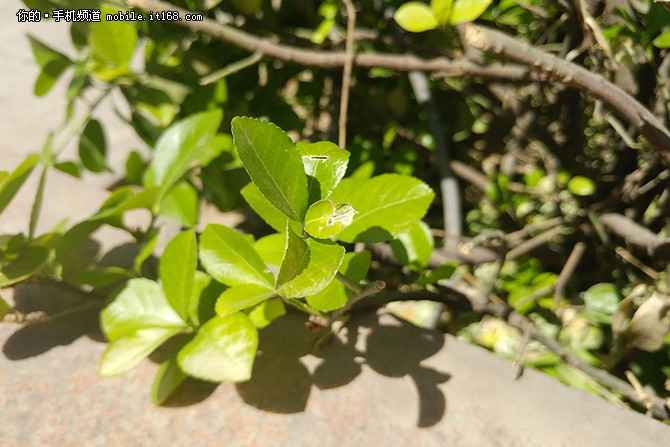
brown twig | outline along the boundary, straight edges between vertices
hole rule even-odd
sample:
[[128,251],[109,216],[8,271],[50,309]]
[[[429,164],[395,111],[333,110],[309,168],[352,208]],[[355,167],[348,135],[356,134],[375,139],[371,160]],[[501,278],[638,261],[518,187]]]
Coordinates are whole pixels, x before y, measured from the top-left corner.
[[560,300],[563,296],[567,284],[574,273],[586,249],[586,244],[583,242],[577,242],[573,248],[555,283],[554,296],[553,295],[554,303],[554,308],[558,307]]
[[344,64],[341,93],[340,110],[338,124],[338,145],[342,148],[346,148],[346,131],[348,112],[349,95],[350,89],[353,61],[355,56],[353,44],[354,42],[354,33],[356,17],[356,11],[354,6],[350,0],[343,0],[346,9],[347,17],[347,24],[346,49],[345,53],[347,57]]

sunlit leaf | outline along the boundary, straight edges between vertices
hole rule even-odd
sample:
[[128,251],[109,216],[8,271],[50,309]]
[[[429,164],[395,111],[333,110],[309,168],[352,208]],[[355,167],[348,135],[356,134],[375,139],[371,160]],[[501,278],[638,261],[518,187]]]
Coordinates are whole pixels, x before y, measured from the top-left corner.
[[289,229],[289,235],[285,252],[277,279],[277,292],[283,296],[296,298],[314,294],[325,288],[333,279],[342,262],[345,252],[344,247],[329,241],[323,241],[311,238],[305,241],[295,234]]
[[[342,307],[353,293],[353,291],[349,289],[339,280],[335,279],[324,289],[315,294],[306,297],[307,303],[315,309],[323,311],[330,311]],[[364,279],[370,266],[371,254],[368,250],[358,252],[346,253],[339,269],[339,272],[353,282],[358,283]]]
[[595,183],[590,179],[586,177],[580,176],[575,176],[569,181],[567,186],[569,191],[576,195],[581,196],[586,196],[591,195],[595,192],[596,188]]
[[416,1],[411,1],[400,6],[396,11],[394,15],[395,21],[404,29],[411,32],[421,32],[437,28],[439,24],[430,6],[424,3]]
[[236,231],[222,225],[209,224],[201,235],[200,244],[200,259],[207,272],[219,281],[230,286],[246,284],[255,284],[272,288],[274,283],[274,277],[267,269],[262,260],[249,241]]
[[288,217],[297,221],[302,221],[307,207],[308,197],[306,177],[300,153],[286,133],[278,127],[271,123],[247,117],[235,117],[231,123],[234,143],[245,168],[260,191],[269,201],[274,206]]
[[348,151],[340,148],[333,143],[324,141],[325,142],[307,143],[298,142],[296,145],[301,155],[307,177],[307,181],[310,201],[322,199],[326,199],[345,175],[350,155]]
[[202,380],[218,382],[223,381],[237,382],[248,380],[251,376],[251,372],[258,342],[258,331],[248,316],[240,311],[223,317],[215,316],[202,326],[191,341],[179,351],[178,358],[179,365],[187,374]]
[[195,272],[197,265],[197,250],[195,234],[193,230],[189,230],[176,235],[167,245],[161,257],[159,271],[162,284],[167,300],[173,309],[177,311],[182,320],[187,321],[189,313],[189,308],[194,281]]
[[[384,174],[360,183],[360,179],[343,180],[330,197],[332,201],[349,202],[358,213],[353,219],[353,223],[339,233],[336,237],[345,242],[378,242],[391,239],[408,230],[425,215],[434,197],[434,193],[430,187],[416,178],[397,174]],[[349,183],[355,184],[356,188],[351,188]]]
[[491,4],[492,0],[455,0],[453,4],[449,20],[450,25],[456,25],[463,22],[469,22],[478,18],[488,7]]
[[253,324],[260,329],[265,327],[271,323],[272,321],[286,313],[285,307],[283,301],[279,298],[273,298],[275,299],[265,300],[252,309],[248,314]]
[[273,289],[267,287],[254,284],[245,284],[231,287],[225,290],[218,298],[216,304],[216,313],[220,316],[224,316],[255,305],[262,301],[272,294]]

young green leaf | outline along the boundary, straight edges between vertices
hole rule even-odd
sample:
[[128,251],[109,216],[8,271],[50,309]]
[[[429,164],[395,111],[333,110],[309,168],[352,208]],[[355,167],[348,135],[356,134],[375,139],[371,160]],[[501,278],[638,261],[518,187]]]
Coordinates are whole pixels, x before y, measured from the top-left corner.
[[49,260],[49,250],[41,246],[31,246],[20,251],[18,257],[0,270],[0,289],[24,280],[37,273],[42,266]]
[[192,115],[172,125],[163,132],[156,143],[155,155],[150,165],[150,169],[153,174],[153,184],[148,186],[160,186],[160,198],[183,176],[193,163],[211,160],[212,143],[223,117],[222,111],[217,109]]
[[339,203],[328,200],[321,200],[311,205],[305,216],[305,221],[304,230],[310,235],[317,238],[324,239],[330,238],[338,234],[345,228],[352,223],[354,217],[357,213],[350,204]]
[[492,0],[455,0],[452,7],[449,19],[449,23],[452,25],[456,25],[460,23],[473,21],[479,17],[488,7],[491,4]]
[[587,308],[611,314],[615,311],[622,298],[618,288],[613,283],[599,283],[592,286],[583,293],[582,297]]
[[7,176],[5,176],[4,181],[0,185],[0,215],[8,205],[25,182],[37,163],[39,159],[38,155],[31,155],[24,160],[18,167]]
[[276,298],[268,300],[262,302],[252,309],[248,314],[253,324],[260,329],[265,327],[271,323],[272,321],[286,313],[285,307],[281,298]]
[[439,23],[441,25],[445,25],[449,22],[449,18],[454,0],[431,0],[431,7],[433,14]]
[[[128,66],[136,46],[138,38],[137,30],[132,22],[124,21],[112,21],[102,20],[94,26],[89,27],[89,44],[96,57],[100,59],[105,63],[114,67],[120,68],[124,68]],[[104,18],[108,14],[114,14],[119,12],[118,10],[108,6],[103,6],[100,11],[100,15]]]
[[234,230],[219,224],[209,224],[201,235],[200,246],[200,259],[207,272],[219,281],[230,286],[246,284],[255,284],[272,288],[274,280],[273,276],[267,269],[262,260],[249,241]]
[[353,192],[344,180],[329,198],[334,201],[349,202],[359,214],[354,217],[353,223],[339,233],[336,237],[345,242],[378,242],[391,239],[406,231],[423,217],[434,197],[434,193],[428,185],[413,177],[396,174],[384,174],[370,179],[361,184],[355,182],[358,187]]
[[224,316],[255,305],[259,303],[272,294],[273,290],[267,287],[254,284],[247,284],[243,285],[238,285],[227,289],[221,294],[217,300],[215,309],[218,316]]
[[187,376],[179,367],[177,359],[177,355],[181,347],[187,343],[183,340],[180,345],[174,349],[173,353],[162,363],[155,377],[151,394],[152,402],[157,405],[161,405],[183,381]]
[[284,297],[295,298],[314,294],[325,288],[332,280],[342,262],[345,252],[344,247],[329,241],[322,241],[311,238],[306,242],[296,235],[289,229],[286,249],[277,279],[276,291]]
[[[353,291],[345,287],[343,283],[337,280],[333,280],[326,288],[315,294],[307,296],[306,300],[309,305],[315,309],[322,311],[329,311],[337,309],[345,305],[348,299],[353,293]],[[370,266],[371,254],[368,250],[358,252],[346,253],[339,269],[340,273],[352,281],[358,283],[364,279]]]
[[427,224],[422,221],[418,221],[409,228],[406,232],[399,234],[391,244],[392,249],[395,256],[402,264],[408,266],[415,271],[420,271],[427,266],[434,246],[434,240]]
[[99,173],[105,171],[110,171],[105,159],[106,149],[106,143],[103,129],[99,121],[92,119],[86,125],[81,135],[79,143],[79,156],[85,168],[92,172]]
[[219,296],[227,287],[214,280],[211,276],[196,269],[194,283],[189,304],[189,321],[196,327],[200,326],[211,318],[216,315],[215,310],[215,304]]
[[202,326],[191,341],[179,351],[178,358],[179,365],[187,374],[202,380],[218,382],[223,381],[237,382],[248,380],[251,376],[251,372],[258,343],[258,331],[247,315],[241,312],[237,312],[223,317],[215,316]]
[[94,288],[103,287],[128,278],[132,273],[125,269],[117,266],[111,266],[77,273],[73,276],[74,280],[79,284],[83,284],[88,285]]
[[281,265],[282,259],[285,251],[286,243],[286,236],[282,233],[274,233],[261,238],[255,242],[254,247],[266,264],[269,264],[277,267]]
[[254,183],[250,182],[241,190],[241,194],[254,211],[269,225],[278,232],[284,233],[288,219],[285,214],[284,214],[271,204]]
[[340,148],[332,142],[323,141],[315,143],[306,143],[298,142],[296,145],[301,154],[304,167],[307,177],[308,190],[310,202],[321,199],[326,199],[345,175],[350,155],[348,151]]
[[260,191],[269,201],[273,205],[288,217],[297,221],[302,221],[307,207],[308,200],[307,181],[300,153],[286,133],[273,124],[268,122],[246,117],[235,117],[231,124],[234,142],[241,160],[249,175]]
[[[107,338],[113,342],[147,328],[160,328],[178,331],[186,326],[184,322],[177,313],[170,305],[161,286],[157,283],[145,278],[135,278],[128,281],[125,286],[114,299],[101,313],[101,327]],[[143,335],[139,338],[146,339]]]
[[439,24],[430,6],[424,3],[416,1],[411,1],[400,6],[396,11],[394,15],[395,21],[404,29],[411,32],[421,32],[437,28]]
[[157,348],[173,336],[180,332],[181,328],[147,327],[131,333],[111,342],[103,354],[101,360],[99,367],[99,375],[102,377],[113,377],[126,373],[135,367]]
[[288,226],[285,231],[286,237],[285,249],[276,281],[276,288],[279,289],[285,284],[293,279],[306,269],[309,263],[310,258],[309,243],[294,233]]
[[185,180],[179,182],[170,189],[162,199],[160,207],[160,214],[171,218],[179,222],[186,227],[190,228],[196,225],[198,217],[199,200],[198,193],[192,184]]
[[0,321],[3,321],[5,315],[9,312],[11,308],[7,302],[1,297],[0,298]]
[[156,282],[143,278],[136,278],[128,281],[126,285],[113,300],[101,313],[101,328],[111,343],[103,355],[100,364],[99,374],[104,377],[108,377],[122,374],[133,368],[164,342],[184,329],[185,323],[170,305],[162,289]]
[[50,91],[53,86],[61,75],[73,62],[65,55],[48,46],[33,36],[29,34],[28,37],[30,41],[31,47],[36,60],[41,69],[34,87],[34,92],[36,96],[42,96]]
[[590,179],[586,177],[582,176],[576,176],[569,180],[567,187],[569,191],[576,195],[581,196],[587,196],[591,195],[595,192],[596,188],[595,183]]
[[189,313],[189,307],[194,281],[195,272],[197,265],[197,246],[195,234],[193,230],[187,230],[175,236],[167,245],[161,258],[159,270],[161,282],[167,299],[170,304],[177,312],[183,321],[187,321]]

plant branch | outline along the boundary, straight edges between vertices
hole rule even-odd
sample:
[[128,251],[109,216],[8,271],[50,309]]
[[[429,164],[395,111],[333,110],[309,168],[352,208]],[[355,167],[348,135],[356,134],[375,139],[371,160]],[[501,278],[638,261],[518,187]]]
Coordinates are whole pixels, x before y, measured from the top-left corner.
[[546,82],[559,82],[578,89],[583,92],[599,98],[620,116],[628,122],[654,146],[665,160],[670,165],[670,133],[656,117],[633,97],[619,87],[597,74],[589,71],[585,68],[542,51],[503,33],[489,28],[472,24],[467,24],[465,30],[465,37],[469,44],[490,54],[503,56],[512,60],[533,66],[542,74],[541,79]]
[[346,59],[344,65],[341,92],[340,110],[338,124],[338,144],[340,148],[346,148],[346,131],[348,112],[349,95],[350,89],[353,61],[355,56],[353,44],[354,38],[354,33],[356,17],[356,10],[351,0],[343,0],[346,9],[347,17],[346,54]]

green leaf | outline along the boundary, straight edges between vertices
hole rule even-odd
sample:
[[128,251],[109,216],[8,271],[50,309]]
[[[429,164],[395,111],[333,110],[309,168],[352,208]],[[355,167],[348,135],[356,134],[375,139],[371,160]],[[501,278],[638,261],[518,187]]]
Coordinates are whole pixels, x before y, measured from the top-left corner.
[[[330,198],[334,201],[349,202],[358,213],[353,219],[353,223],[338,234],[337,238],[347,243],[358,242],[378,242],[391,239],[408,230],[424,216],[435,195],[429,186],[416,178],[397,174],[384,174],[370,179],[360,184],[357,178],[353,183],[358,187],[352,192],[346,181],[342,181],[333,193]],[[342,192],[349,193],[346,198]]]
[[436,18],[440,25],[445,25],[448,23],[450,14],[452,9],[453,0],[431,0],[431,7],[434,17]]
[[618,288],[613,283],[599,283],[594,285],[584,292],[582,296],[587,308],[611,314],[616,310],[618,304],[622,298]]
[[148,327],[140,329],[111,342],[102,356],[99,368],[99,375],[102,377],[111,377],[123,374],[134,368],[152,352],[170,338],[180,332],[181,328]]
[[232,287],[225,290],[218,298],[215,309],[218,316],[224,316],[255,305],[259,303],[272,294],[273,290],[267,287],[254,284],[246,284]]
[[460,23],[473,21],[479,17],[488,7],[491,4],[492,0],[455,0],[451,12],[449,19],[449,23],[452,25],[456,25]]
[[201,235],[200,244],[200,259],[207,272],[219,281],[230,286],[246,284],[255,284],[272,288],[274,280],[273,276],[267,269],[262,260],[249,241],[234,230],[222,225],[209,224]]
[[189,304],[189,319],[194,326],[200,326],[211,318],[216,315],[215,310],[215,303],[220,295],[227,287],[218,282],[213,280],[211,276],[201,271],[196,270],[193,288]]
[[197,222],[199,201],[198,193],[191,183],[184,180],[172,187],[162,199],[160,209],[160,214],[171,218],[190,228],[195,226]]
[[424,273],[420,279],[416,283],[417,285],[424,286],[431,284],[437,283],[441,280],[449,279],[453,274],[455,270],[458,266],[458,262],[452,261],[439,266],[429,271]]
[[586,177],[580,176],[575,176],[569,181],[567,186],[569,191],[576,195],[581,196],[586,196],[591,195],[595,192],[596,188],[595,183],[590,179]]
[[33,36],[29,34],[28,37],[30,41],[31,47],[36,60],[41,69],[35,84],[34,90],[35,96],[41,96],[49,92],[58,79],[62,74],[73,62],[68,57],[48,46]]
[[245,313],[238,312],[224,317],[215,316],[200,328],[193,339],[181,349],[178,355],[179,366],[188,374],[199,379],[216,382],[223,381],[237,382],[248,380],[251,376],[251,372],[258,343],[258,332],[249,317]]
[[136,256],[133,263],[133,270],[137,276],[141,276],[142,268],[144,263],[152,254],[158,240],[159,232],[157,231],[142,243],[141,248],[139,252]]
[[296,277],[307,268],[310,258],[310,254],[308,242],[293,232],[287,225],[285,232],[286,236],[285,250],[282,259],[275,286],[278,290],[284,285]]
[[424,3],[415,1],[411,1],[400,6],[396,11],[394,15],[394,19],[401,27],[410,32],[421,32],[437,28],[439,24],[430,6]]
[[66,162],[55,163],[54,168],[75,178],[80,178],[81,174],[79,168],[77,164],[71,161],[64,161]]
[[81,135],[79,143],[79,156],[85,168],[92,172],[99,173],[105,171],[111,171],[107,165],[105,160],[106,148],[105,138],[103,129],[98,120],[90,119]]
[[0,289],[24,280],[37,273],[40,269],[49,259],[49,250],[41,246],[31,246],[20,251],[18,257],[10,263],[2,268],[0,272]]
[[166,297],[171,306],[185,322],[188,318],[190,302],[193,289],[195,271],[197,267],[197,244],[194,230],[187,230],[175,236],[167,245],[160,261],[159,274]]
[[298,142],[296,145],[301,154],[304,167],[307,176],[308,194],[311,202],[321,199],[326,199],[345,175],[350,155],[350,153],[331,142],[324,141],[315,143],[306,143]]
[[1,297],[0,298],[0,321],[3,321],[5,315],[9,312],[11,308],[7,302]]
[[330,238],[340,233],[341,231],[352,223],[354,217],[357,213],[350,204],[339,203],[335,203],[329,200],[321,200],[311,205],[305,216],[305,221],[304,230],[309,234],[314,237],[322,239]]
[[277,279],[276,291],[284,297],[294,298],[313,295],[326,287],[333,279],[342,262],[345,252],[344,247],[329,241],[322,241],[310,238],[306,242],[294,234],[292,230],[288,229],[287,246]]
[[[101,311],[101,327],[107,338],[113,342],[147,328],[160,328],[172,330],[179,330],[185,327],[185,323],[170,305],[160,285],[155,282],[145,278],[135,278],[128,281],[125,286],[108,306]],[[150,337],[140,336],[140,339],[147,341]]]
[[[114,67],[123,68],[127,67],[130,62],[137,43],[138,37],[137,31],[132,22],[124,21],[112,21],[102,20],[89,28],[89,44],[92,50],[97,57],[106,63]],[[105,6],[101,8],[100,15],[103,19],[108,14],[114,14],[120,11],[111,7]]]
[[255,242],[254,247],[264,262],[271,265],[280,267],[285,250],[286,242],[286,238],[285,234],[279,233],[275,233],[261,238]]
[[178,349],[175,349],[171,356],[162,363],[155,377],[152,389],[151,397],[154,404],[159,405],[163,404],[165,401],[171,394],[183,381],[188,376],[179,367],[177,359]]
[[250,182],[241,190],[241,194],[254,211],[269,225],[278,232],[284,232],[288,220],[286,216],[269,202],[254,183]]
[[31,155],[24,160],[12,173],[5,177],[4,181],[0,185],[0,214],[4,211],[19,190],[23,185],[37,163],[39,159],[38,155]]
[[74,274],[74,280],[79,284],[83,284],[91,286],[94,288],[106,286],[114,283],[129,277],[130,272],[123,268],[116,266],[107,267]]
[[211,161],[211,146],[216,133],[222,121],[223,115],[220,108],[192,115],[172,125],[163,132],[156,143],[155,155],[151,162],[150,167],[153,174],[154,185],[160,187],[160,198],[184,175],[194,162]]
[[152,187],[143,189],[134,194],[134,189],[130,184],[116,189],[112,193],[101,206],[101,210],[93,216],[90,220],[97,220],[120,216],[127,211],[135,209],[151,209],[156,202],[159,191],[157,187]]
[[398,235],[396,240],[392,241],[391,246],[394,254],[401,263],[408,266],[415,271],[420,271],[428,265],[434,245],[434,240],[429,227],[422,221],[418,221],[405,232]]
[[655,38],[652,42],[655,46],[662,49],[669,48],[670,48],[670,30],[667,30]]
[[144,163],[141,157],[137,151],[132,151],[128,156],[125,166],[126,170],[126,181],[128,184],[141,185],[142,183],[142,174],[144,171]]
[[246,117],[235,117],[231,124],[234,143],[238,151],[239,156],[247,172],[262,194],[280,211],[293,220],[302,221],[307,207],[308,200],[307,181],[300,153],[288,135],[278,127],[268,122]]
[[272,321],[286,313],[285,307],[281,298],[275,298],[274,299],[263,301],[251,310],[248,315],[255,326],[260,329],[265,327],[271,323]]
[[[314,308],[321,311],[329,311],[337,309],[345,305],[348,299],[354,292],[347,288],[339,280],[333,280],[326,288],[315,294],[307,296],[306,300],[309,305]],[[371,259],[371,253],[367,250],[359,252],[346,253],[339,269],[340,273],[349,279],[354,282],[361,282],[365,277],[369,268]]]

